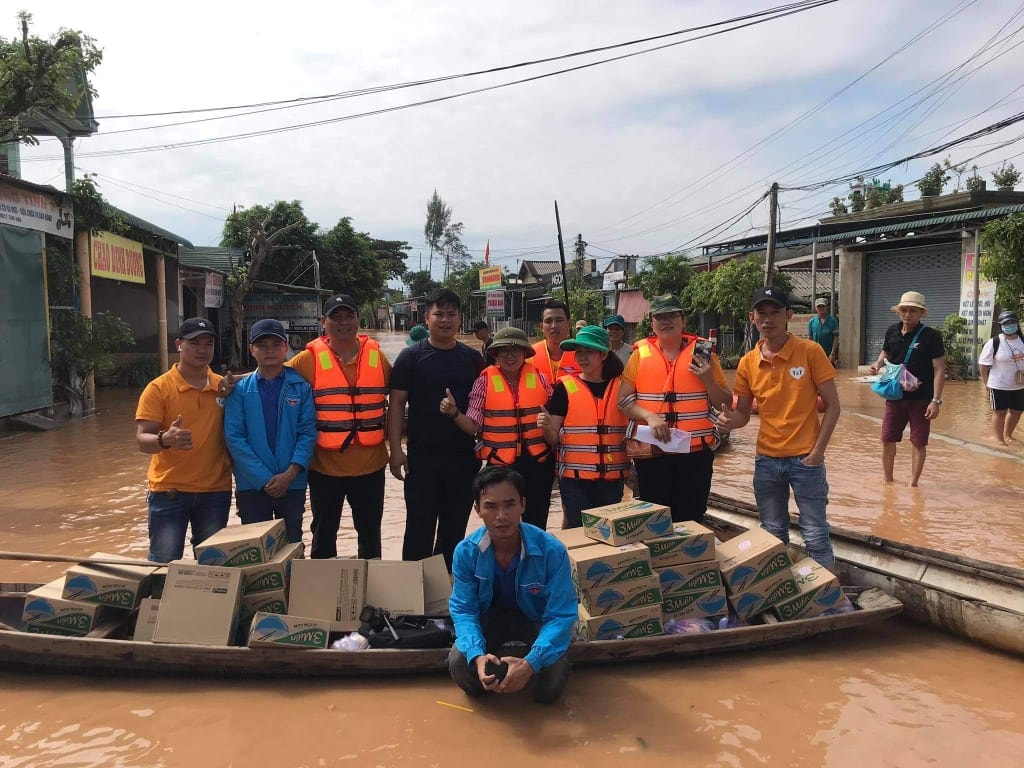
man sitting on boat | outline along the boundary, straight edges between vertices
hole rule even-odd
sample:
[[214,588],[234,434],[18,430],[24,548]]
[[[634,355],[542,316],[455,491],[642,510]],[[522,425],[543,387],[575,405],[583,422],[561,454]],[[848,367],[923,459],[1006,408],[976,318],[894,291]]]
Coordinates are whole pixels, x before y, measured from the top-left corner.
[[[545,531],[521,521],[525,507],[524,479],[511,467],[496,465],[482,469],[473,482],[474,507],[484,524],[456,546],[452,569],[454,584],[449,606],[457,638],[449,657],[449,670],[454,681],[470,696],[481,696],[484,692],[511,693],[519,691],[533,680],[533,699],[541,704],[557,701],[569,680],[570,666],[567,653],[577,615],[577,602],[565,546]],[[524,658],[497,655],[508,641],[520,641],[531,646]]]

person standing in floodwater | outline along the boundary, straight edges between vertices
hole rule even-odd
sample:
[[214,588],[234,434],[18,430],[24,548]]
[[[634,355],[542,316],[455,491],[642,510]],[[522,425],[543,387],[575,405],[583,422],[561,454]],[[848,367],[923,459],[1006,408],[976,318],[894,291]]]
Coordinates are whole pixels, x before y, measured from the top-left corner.
[[978,361],[983,381],[988,389],[993,416],[994,441],[1005,446],[1013,439],[1013,434],[1024,410],[1024,345],[1019,328],[1019,319],[1017,313],[1011,310],[1004,310],[998,317],[1001,333],[986,342]]
[[189,318],[182,323],[176,340],[179,362],[147,385],[139,399],[136,414],[138,449],[152,456],[148,470],[148,524],[150,544],[149,561],[165,563],[182,558],[187,526],[192,526],[191,545],[195,547],[227,525],[232,483],[230,463],[223,428],[225,399],[234,387],[234,376],[221,377],[208,367],[213,358],[217,335],[211,322],[203,318]]

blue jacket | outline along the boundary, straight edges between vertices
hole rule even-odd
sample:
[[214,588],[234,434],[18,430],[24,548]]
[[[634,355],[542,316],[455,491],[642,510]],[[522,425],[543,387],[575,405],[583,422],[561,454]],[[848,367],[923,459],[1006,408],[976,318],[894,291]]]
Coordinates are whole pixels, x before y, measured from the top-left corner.
[[258,375],[253,373],[241,379],[225,403],[224,424],[227,446],[232,458],[237,490],[261,490],[272,476],[286,470],[291,462],[304,468],[296,476],[289,489],[301,490],[307,487],[307,469],[312,457],[317,435],[316,420],[311,387],[297,371],[285,365],[284,370],[285,378],[280,397],[276,456],[269,448],[262,403],[258,389]]
[[[529,524],[521,523],[521,559],[516,574],[516,599],[519,607],[527,618],[542,624],[538,637],[525,658],[535,672],[550,666],[567,652],[577,618],[578,606],[566,549],[563,544],[546,532]],[[480,618],[489,608],[493,597],[495,558],[489,535],[485,527],[481,527],[457,545],[454,553],[452,572],[454,583],[449,607],[456,633],[456,646],[469,662],[486,652],[486,643],[481,629]]]

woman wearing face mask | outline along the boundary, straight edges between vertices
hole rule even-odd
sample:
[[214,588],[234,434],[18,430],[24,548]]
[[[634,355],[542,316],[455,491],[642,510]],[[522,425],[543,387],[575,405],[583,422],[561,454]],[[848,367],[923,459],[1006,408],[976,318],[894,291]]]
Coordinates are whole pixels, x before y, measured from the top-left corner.
[[993,418],[993,426],[995,441],[1003,446],[1008,444],[1024,410],[1024,342],[1019,331],[1019,319],[1017,313],[1011,310],[1004,310],[998,317],[1001,333],[986,342],[980,355],[979,362],[982,378],[989,391]]

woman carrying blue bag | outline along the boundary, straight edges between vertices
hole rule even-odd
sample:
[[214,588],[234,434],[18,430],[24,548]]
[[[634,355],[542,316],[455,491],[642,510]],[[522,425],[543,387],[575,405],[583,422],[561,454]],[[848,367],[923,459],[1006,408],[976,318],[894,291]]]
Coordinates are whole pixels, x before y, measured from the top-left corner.
[[897,442],[901,442],[904,431],[909,423],[912,448],[912,469],[910,487],[917,487],[925,461],[931,421],[939,415],[945,378],[945,350],[940,333],[921,322],[929,313],[923,293],[908,290],[892,308],[901,318],[887,329],[882,349],[876,361],[868,370],[874,375],[889,366],[901,365],[903,369],[897,376],[909,373],[919,381],[917,389],[903,388],[900,399],[886,398],[881,434],[883,475],[885,482],[892,482]]

